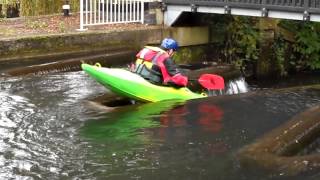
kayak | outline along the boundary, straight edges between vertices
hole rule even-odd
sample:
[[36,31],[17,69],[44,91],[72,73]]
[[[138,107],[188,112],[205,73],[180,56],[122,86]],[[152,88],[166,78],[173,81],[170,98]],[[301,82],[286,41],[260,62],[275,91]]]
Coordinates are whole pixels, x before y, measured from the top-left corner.
[[116,94],[125,97],[135,100],[146,102],[156,102],[166,100],[170,100],[174,99],[181,100],[186,100],[207,97],[206,93],[196,93],[192,91],[186,87],[177,88],[166,86],[161,86],[153,84],[146,80],[142,77],[136,74],[125,69],[117,68],[110,68],[102,67],[98,64],[94,65],[91,65],[83,63],[81,67],[86,73],[98,82]]

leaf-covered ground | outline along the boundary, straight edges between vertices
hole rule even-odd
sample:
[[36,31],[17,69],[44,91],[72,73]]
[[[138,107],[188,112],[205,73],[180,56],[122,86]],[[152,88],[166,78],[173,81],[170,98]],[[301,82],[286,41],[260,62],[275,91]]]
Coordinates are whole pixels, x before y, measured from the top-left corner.
[[[59,15],[38,16],[34,17],[30,17],[10,18],[4,19],[0,18],[0,39],[18,37],[23,37],[27,36],[53,34],[67,33],[71,33],[78,32],[77,29],[79,29],[79,15],[64,16],[59,14]],[[155,28],[155,25],[146,25],[139,23],[132,23],[128,24],[113,24],[94,26],[90,26],[86,32],[99,31],[118,31],[127,30]]]

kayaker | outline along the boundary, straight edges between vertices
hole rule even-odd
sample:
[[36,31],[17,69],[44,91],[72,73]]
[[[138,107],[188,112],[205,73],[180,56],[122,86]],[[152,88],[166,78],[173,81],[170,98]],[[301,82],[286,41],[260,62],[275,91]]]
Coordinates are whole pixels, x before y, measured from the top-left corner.
[[146,46],[136,55],[137,59],[134,66],[132,67],[132,71],[140,75],[146,79],[153,83],[167,85],[177,87],[182,87],[186,86],[188,82],[188,78],[184,75],[183,75],[174,62],[172,58],[174,54],[178,49],[178,43],[173,39],[169,38],[165,38],[161,43],[160,47]]

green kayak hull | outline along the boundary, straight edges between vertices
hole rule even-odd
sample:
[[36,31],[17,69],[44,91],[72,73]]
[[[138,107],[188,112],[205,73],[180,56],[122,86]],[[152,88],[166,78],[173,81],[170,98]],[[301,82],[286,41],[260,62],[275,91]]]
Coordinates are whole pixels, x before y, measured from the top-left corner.
[[183,100],[193,99],[207,97],[207,94],[200,94],[190,91],[187,87],[177,88],[156,85],[149,82],[140,76],[127,70],[118,68],[109,68],[103,67],[96,65],[82,64],[81,66],[83,70],[98,82],[116,94],[121,96],[140,101],[147,102],[157,102],[159,101],[176,99]]

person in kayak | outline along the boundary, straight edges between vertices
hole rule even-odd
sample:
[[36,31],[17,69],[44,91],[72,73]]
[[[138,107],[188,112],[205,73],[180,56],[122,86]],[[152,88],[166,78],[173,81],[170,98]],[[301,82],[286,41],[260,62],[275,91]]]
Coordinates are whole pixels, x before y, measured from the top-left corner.
[[153,83],[177,87],[183,87],[187,86],[188,78],[184,75],[183,75],[174,62],[172,58],[173,54],[178,50],[178,43],[173,39],[169,38],[165,38],[161,43],[160,47],[147,46],[142,49],[136,56],[137,59],[134,65],[131,69],[134,72]]

